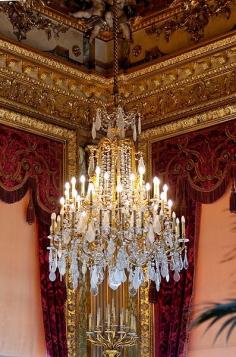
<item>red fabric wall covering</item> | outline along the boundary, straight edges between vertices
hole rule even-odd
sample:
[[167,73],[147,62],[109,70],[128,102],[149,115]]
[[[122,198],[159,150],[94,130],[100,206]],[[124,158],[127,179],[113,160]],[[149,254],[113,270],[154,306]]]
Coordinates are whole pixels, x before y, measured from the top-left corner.
[[188,236],[190,240],[188,248],[189,267],[188,271],[181,274],[181,279],[177,284],[172,279],[170,283],[163,283],[159,295],[152,285],[150,292],[150,301],[155,303],[155,357],[181,357],[186,356],[186,348],[188,325],[192,297],[194,270],[197,240],[198,240],[199,215],[201,203],[212,203],[224,194],[232,178],[235,180],[236,174],[236,121],[232,121],[217,126],[169,139],[161,142],[157,142],[152,145],[152,154],[153,174],[158,176],[170,186],[170,195],[174,198],[179,215],[186,214]]
[[63,144],[50,139],[16,129],[0,125],[0,199],[8,203],[12,203],[20,200],[30,188],[32,192],[33,201],[39,224],[39,244],[41,291],[42,306],[47,350],[48,356],[53,357],[67,357],[66,326],[64,312],[64,305],[66,298],[66,291],[65,282],[58,279],[53,283],[50,282],[48,276],[48,253],[47,249],[50,220],[50,212],[57,209],[58,201],[62,188],[63,170]]

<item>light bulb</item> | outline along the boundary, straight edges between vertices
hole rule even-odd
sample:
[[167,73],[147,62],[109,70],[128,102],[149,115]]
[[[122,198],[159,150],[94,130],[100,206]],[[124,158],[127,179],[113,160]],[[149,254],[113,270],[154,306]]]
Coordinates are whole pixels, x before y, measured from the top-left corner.
[[145,186],[146,190],[146,191],[150,191],[151,187],[152,186],[148,183],[147,182]]
[[109,180],[109,173],[107,172],[104,173],[104,178],[105,180]]
[[163,187],[163,191],[166,192],[168,191],[168,186],[165,184]]
[[144,175],[145,171],[145,166],[141,166],[141,164],[138,168],[138,170],[140,175]]
[[70,189],[70,185],[69,182],[66,182],[65,185],[65,189],[68,190]]
[[91,181],[88,186],[88,193],[91,193],[89,192],[94,193],[95,190],[94,185]]
[[83,174],[80,178],[80,181],[82,184],[85,183],[86,178],[85,177]]
[[95,170],[96,175],[100,175],[101,171],[100,167],[98,165]]
[[71,184],[74,185],[76,184],[76,179],[77,178],[73,177],[71,179]]
[[123,190],[123,188],[121,184],[118,184],[116,189],[118,193],[121,193]]
[[155,176],[153,179],[153,183],[159,185],[160,183],[160,179],[159,178]]
[[168,206],[170,209],[173,205],[173,201],[172,200],[168,200]]
[[63,197],[61,197],[60,200],[60,204],[63,206],[65,202],[65,198]]
[[181,222],[184,223],[185,223],[185,217],[183,215],[181,218]]
[[131,181],[135,181],[135,174],[133,173],[130,174],[130,179]]

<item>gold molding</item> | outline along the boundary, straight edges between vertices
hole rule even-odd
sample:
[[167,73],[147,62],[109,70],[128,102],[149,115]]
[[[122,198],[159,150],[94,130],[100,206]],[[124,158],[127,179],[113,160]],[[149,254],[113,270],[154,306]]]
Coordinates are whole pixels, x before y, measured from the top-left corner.
[[[215,41],[163,61],[131,73],[120,75],[120,83],[121,93],[125,107],[129,110],[137,108],[144,116],[143,127],[147,128],[164,123],[188,116],[189,112],[205,110],[206,105],[212,109],[222,104],[222,100],[230,104],[235,100],[236,86],[235,82],[236,74],[236,33],[234,32]],[[2,89],[0,93],[2,104],[11,107],[18,104],[19,110],[26,113],[28,111],[36,117],[68,127],[88,130],[94,108],[100,103],[107,105],[112,104],[112,79],[93,74],[85,73],[74,67],[52,59],[0,38],[0,83],[2,80]],[[27,103],[29,97],[32,101]]]
[[204,112],[204,113],[194,115],[187,118],[161,125],[143,132],[140,139],[142,143],[148,143],[150,144],[156,141],[160,141],[171,137],[198,130],[224,122],[236,119],[236,100],[234,104],[230,105],[226,105],[217,109]]

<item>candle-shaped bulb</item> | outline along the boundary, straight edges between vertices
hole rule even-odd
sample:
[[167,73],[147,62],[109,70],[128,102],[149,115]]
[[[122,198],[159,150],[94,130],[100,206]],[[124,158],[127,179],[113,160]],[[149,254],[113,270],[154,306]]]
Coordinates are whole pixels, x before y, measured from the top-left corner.
[[138,171],[140,175],[144,175],[145,171],[145,166],[141,166],[141,164],[138,168]]
[[91,181],[88,186],[88,193],[94,193],[95,190],[94,185]]
[[158,177],[154,177],[153,180],[154,190],[153,194],[154,192],[154,199],[159,199],[160,193],[160,179]]
[[80,179],[80,183],[83,184],[85,183],[86,179],[84,175],[81,175]]
[[161,200],[164,200],[165,196],[165,192],[161,192],[161,195],[160,196]]
[[185,236],[185,218],[183,215],[181,218],[181,224],[182,232],[182,236]]
[[104,173],[104,178],[105,180],[109,180],[109,173],[107,172]]
[[123,190],[122,184],[118,184],[116,189],[118,193],[121,193]]
[[71,181],[72,186],[75,186],[76,184],[76,179],[77,178],[73,177],[72,176]]
[[168,186],[165,184],[163,187],[163,191],[165,195],[164,196],[164,200],[167,204],[167,196]]
[[163,191],[166,192],[168,191],[168,186],[165,184],[163,187]]
[[150,183],[146,183],[145,188],[147,192],[150,191],[151,187]]
[[66,182],[65,185],[65,189],[68,190],[70,189],[70,185],[69,182]]
[[138,167],[138,171],[140,175],[144,175],[144,174],[146,170],[144,162],[142,155],[139,160]]
[[86,179],[84,175],[83,174],[80,178],[81,188],[81,195],[84,196],[85,194],[85,183]]
[[99,176],[101,172],[101,170],[99,166],[97,166],[95,170],[96,175]]
[[171,218],[171,210],[173,206],[173,201],[172,200],[168,200],[168,203],[169,215]]
[[180,230],[179,226],[180,222],[179,218],[176,218],[176,234],[178,238],[180,234]]
[[135,181],[135,175],[136,174],[132,173],[130,175],[130,181]]
[[172,214],[172,218],[175,219],[176,219],[176,213],[174,211]]
[[153,184],[161,185],[160,184],[160,179],[159,178],[155,176],[153,179]]
[[65,199],[66,198],[62,197],[60,199],[60,205],[63,207],[65,203]]

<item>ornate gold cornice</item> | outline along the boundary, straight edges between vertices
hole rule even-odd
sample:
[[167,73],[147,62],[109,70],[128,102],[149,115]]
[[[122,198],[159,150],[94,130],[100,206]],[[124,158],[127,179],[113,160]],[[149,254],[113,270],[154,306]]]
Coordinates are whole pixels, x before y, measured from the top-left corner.
[[12,42],[7,39],[0,37],[0,50],[5,51],[10,54],[13,54],[14,56],[18,55],[20,59],[25,60],[29,60],[30,62],[34,62],[54,71],[54,72],[58,72],[67,76],[67,77],[81,80],[85,80],[87,82],[91,82],[92,84],[96,83],[97,85],[102,84],[106,84],[110,81],[106,78],[101,76],[93,73],[87,73],[81,69],[78,69],[71,65],[66,64],[59,60],[55,60],[45,54],[40,54],[37,50],[29,49],[21,44],[17,44]]
[[227,105],[214,110],[207,111],[203,113],[194,115],[177,121],[157,126],[157,127],[149,129],[145,131],[141,134],[141,142],[152,143],[156,141],[160,141],[174,136],[181,135],[185,133],[198,130],[214,125],[231,120],[235,120],[236,110],[236,97],[235,99],[235,103],[231,105]]
[[[192,112],[199,113],[206,110],[215,109],[220,106],[234,103],[236,92],[236,36],[235,32],[212,42],[187,52],[132,73],[120,75],[120,91],[123,98],[124,106],[129,110],[138,109],[143,115],[143,129],[159,125],[189,116]],[[0,102],[9,109],[16,105],[20,112],[25,113],[29,112],[38,118],[70,128],[77,128],[81,131],[87,131],[91,123],[94,108],[101,104],[110,105],[112,101],[112,79],[83,72],[78,69],[8,41],[0,39]]]

